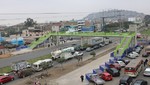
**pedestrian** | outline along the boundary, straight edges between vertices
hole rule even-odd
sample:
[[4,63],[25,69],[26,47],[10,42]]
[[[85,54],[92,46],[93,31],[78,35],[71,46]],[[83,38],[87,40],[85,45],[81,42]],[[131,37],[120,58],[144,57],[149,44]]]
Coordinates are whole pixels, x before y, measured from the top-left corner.
[[84,76],[82,75],[79,77],[81,78],[81,82],[83,82],[84,78]]
[[148,59],[145,59],[144,64],[144,68],[146,64],[147,66]]
[[147,63],[148,61],[146,58],[144,62],[144,68]]

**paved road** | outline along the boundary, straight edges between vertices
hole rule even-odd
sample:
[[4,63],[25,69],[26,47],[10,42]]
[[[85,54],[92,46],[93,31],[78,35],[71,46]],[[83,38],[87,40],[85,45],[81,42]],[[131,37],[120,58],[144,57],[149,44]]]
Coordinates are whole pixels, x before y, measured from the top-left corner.
[[[80,44],[80,41],[75,41],[73,42],[69,42],[64,44],[58,45],[60,46],[55,46],[48,48],[37,50],[32,52],[19,55],[16,55],[10,58],[0,59],[0,68],[3,67],[11,65],[12,62],[14,62],[22,60],[27,60],[31,59],[45,55],[50,54],[51,51],[62,48],[71,46],[71,44]],[[117,37],[115,40],[113,37],[112,40],[113,42],[117,42],[116,41],[117,38],[117,41],[118,41]]]
[[61,48],[67,47],[72,45],[70,44],[77,43],[75,44],[80,44],[80,41],[75,41],[73,42],[69,42],[64,44],[58,45],[60,46],[55,46],[48,48],[38,50],[28,53],[27,53],[20,55],[16,55],[10,58],[0,59],[0,68],[3,67],[11,65],[12,62],[15,62],[21,60],[27,60],[31,59],[45,55],[50,54],[51,51],[54,50]]

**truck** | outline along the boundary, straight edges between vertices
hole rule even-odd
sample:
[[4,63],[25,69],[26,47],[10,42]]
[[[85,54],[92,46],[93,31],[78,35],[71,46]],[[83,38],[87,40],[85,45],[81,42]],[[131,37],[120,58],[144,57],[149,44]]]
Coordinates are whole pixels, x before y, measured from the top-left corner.
[[30,63],[25,60],[20,60],[22,61],[14,62],[11,64],[11,68],[15,75],[16,75],[20,78],[22,78],[33,74],[34,70],[31,68],[31,64],[28,64]]
[[32,68],[36,71],[41,71],[48,68],[53,66],[53,62],[52,59],[45,59],[43,60],[39,60],[33,63],[33,64]]
[[[58,50],[51,52],[52,58],[54,60],[58,58],[62,55],[62,53],[70,53],[75,52],[74,47],[66,47],[68,48],[63,48],[65,49]],[[68,55],[69,55],[70,54],[68,54]]]

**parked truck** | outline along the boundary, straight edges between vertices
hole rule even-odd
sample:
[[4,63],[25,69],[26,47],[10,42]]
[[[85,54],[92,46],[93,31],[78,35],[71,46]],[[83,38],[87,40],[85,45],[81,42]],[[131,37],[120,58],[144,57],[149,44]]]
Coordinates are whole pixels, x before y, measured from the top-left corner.
[[15,75],[16,75],[20,78],[22,78],[33,74],[34,70],[31,68],[31,64],[30,64],[25,60],[20,60],[22,61],[14,62],[11,64],[11,68]]
[[[74,50],[74,47],[68,47],[68,48],[65,48],[60,50],[56,50],[57,51],[51,52],[52,58],[54,60],[60,57],[62,54],[64,54],[64,53],[71,53],[74,52],[75,50]],[[67,54],[66,54],[67,55]],[[69,54],[68,54],[69,55]]]

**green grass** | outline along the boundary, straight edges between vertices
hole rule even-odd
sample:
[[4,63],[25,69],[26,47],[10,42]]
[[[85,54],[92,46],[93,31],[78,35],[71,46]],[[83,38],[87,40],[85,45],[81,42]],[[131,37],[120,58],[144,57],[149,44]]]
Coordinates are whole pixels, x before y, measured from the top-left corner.
[[7,67],[0,68],[0,73],[6,73],[11,72],[11,70],[10,66],[5,66]]
[[[49,53],[48,55],[42,56],[28,60],[26,60],[30,63],[33,63],[39,60],[50,58],[51,58],[51,55]],[[5,66],[7,67],[0,68],[0,73],[6,73],[11,72],[11,67],[9,66]]]

